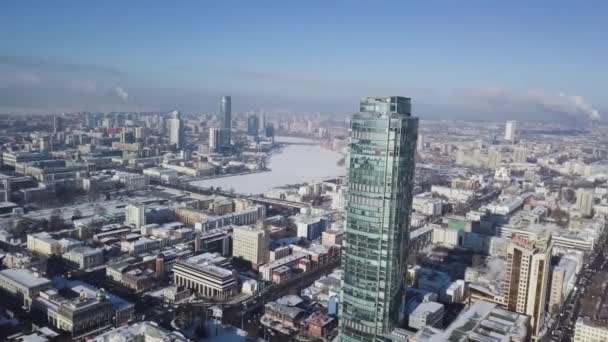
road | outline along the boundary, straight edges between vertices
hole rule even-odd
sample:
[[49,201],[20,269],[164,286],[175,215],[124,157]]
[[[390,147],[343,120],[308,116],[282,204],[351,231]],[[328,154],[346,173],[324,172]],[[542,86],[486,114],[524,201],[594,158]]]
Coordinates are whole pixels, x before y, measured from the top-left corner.
[[605,226],[602,234],[597,243],[594,251],[589,257],[589,262],[586,264],[577,277],[574,289],[569,295],[565,301],[559,314],[556,316],[557,318],[549,329],[552,341],[559,342],[569,342],[573,341],[575,326],[576,321],[579,315],[581,307],[581,301],[587,287],[591,281],[592,277],[598,272],[608,270],[608,257],[607,253],[608,249],[608,233]]

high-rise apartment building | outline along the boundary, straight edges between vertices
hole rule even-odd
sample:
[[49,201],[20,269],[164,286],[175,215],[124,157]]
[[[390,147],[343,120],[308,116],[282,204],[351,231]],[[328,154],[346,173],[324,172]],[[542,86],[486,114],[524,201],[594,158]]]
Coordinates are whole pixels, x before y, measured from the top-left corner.
[[517,122],[512,120],[510,120],[506,122],[505,129],[505,137],[504,135],[505,140],[510,142],[514,142],[516,138],[516,130]]
[[169,142],[177,148],[175,149],[182,149],[185,145],[185,140],[184,127],[180,112],[176,110],[171,113],[171,117],[168,121],[169,125]]
[[231,139],[231,96],[227,95],[221,97],[220,108],[220,113],[222,124],[222,128],[226,129],[225,141],[221,144],[224,146],[229,146]]
[[411,103],[408,97],[367,97],[360,102],[360,112],[352,115],[348,164],[348,204],[346,209],[345,246],[342,262],[344,270],[341,298],[340,337],[342,342],[359,341],[382,341],[384,334],[389,332],[398,324],[404,292],[406,265],[416,146],[418,130],[418,118],[411,116]]
[[539,340],[544,321],[547,301],[547,295],[550,279],[549,275],[552,247],[551,234],[533,234],[526,236],[515,235],[508,244],[507,251],[506,273],[502,289],[507,309],[514,312],[525,314],[531,317],[531,323],[533,340]]
[[586,216],[590,216],[592,213],[594,201],[594,193],[593,189],[587,189],[581,188],[576,191],[576,208],[580,211],[582,215]]
[[233,256],[243,258],[243,259],[251,262],[254,268],[268,262],[269,252],[269,236],[268,232],[262,229],[250,226],[242,226],[238,227],[235,227],[233,231]]
[[499,167],[501,163],[502,159],[502,156],[500,151],[495,149],[490,149],[488,152],[487,167],[491,169],[495,169]]
[[138,229],[146,224],[145,215],[145,205],[140,203],[129,203],[125,208],[125,223],[134,225]]

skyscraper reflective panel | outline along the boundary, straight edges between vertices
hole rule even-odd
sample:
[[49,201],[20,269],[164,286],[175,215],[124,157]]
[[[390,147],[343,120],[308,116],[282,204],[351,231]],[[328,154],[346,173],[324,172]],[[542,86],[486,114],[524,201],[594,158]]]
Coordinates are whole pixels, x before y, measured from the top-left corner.
[[348,203],[346,212],[345,247],[342,260],[344,271],[341,298],[340,337],[342,342],[383,341],[383,335],[390,332],[397,324],[404,291],[404,277],[408,252],[409,220],[411,208],[416,145],[419,119],[411,116],[411,103],[408,97],[367,97],[361,101],[360,112],[353,115],[351,122],[348,169]]

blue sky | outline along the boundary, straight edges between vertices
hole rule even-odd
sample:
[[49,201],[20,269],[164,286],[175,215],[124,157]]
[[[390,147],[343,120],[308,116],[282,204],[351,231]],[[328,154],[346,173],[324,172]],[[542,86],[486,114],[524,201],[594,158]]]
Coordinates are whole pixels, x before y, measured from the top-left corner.
[[5,1],[0,6],[0,112],[51,112],[69,110],[153,110],[216,111],[220,94],[233,94],[234,109],[242,111],[254,109],[308,111],[343,114],[356,110],[358,99],[366,95],[396,94],[410,96],[420,116],[453,118],[556,117],[601,115],[608,102],[604,94],[608,82],[608,1],[569,2],[565,1],[508,2],[472,1],[352,1],[193,1],[163,2],[127,1]]

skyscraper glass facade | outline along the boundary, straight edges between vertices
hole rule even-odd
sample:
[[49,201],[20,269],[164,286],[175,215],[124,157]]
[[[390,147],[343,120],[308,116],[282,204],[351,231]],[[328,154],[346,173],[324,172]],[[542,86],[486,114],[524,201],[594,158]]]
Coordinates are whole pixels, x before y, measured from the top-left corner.
[[227,139],[223,143],[223,145],[228,146],[230,145],[231,137],[231,96],[222,96],[220,106],[220,114],[222,123],[222,127],[227,131],[225,138]]
[[411,99],[402,97],[369,97],[362,100],[359,113],[353,115],[351,122],[348,169],[348,204],[346,212],[345,247],[342,260],[344,271],[341,298],[340,335],[342,342],[361,341],[384,341],[383,335],[391,331],[398,322],[404,287],[404,277],[408,252],[409,220],[411,208],[416,145],[419,119],[411,116]]

